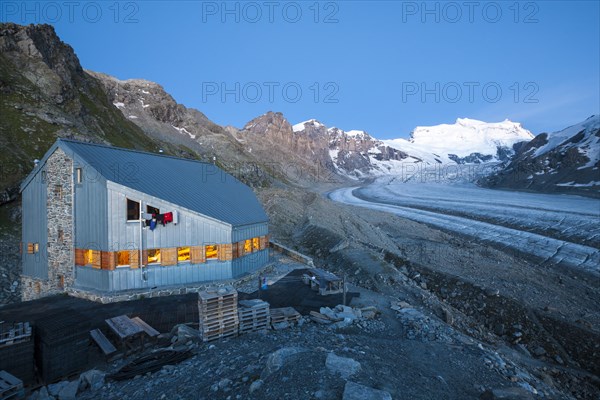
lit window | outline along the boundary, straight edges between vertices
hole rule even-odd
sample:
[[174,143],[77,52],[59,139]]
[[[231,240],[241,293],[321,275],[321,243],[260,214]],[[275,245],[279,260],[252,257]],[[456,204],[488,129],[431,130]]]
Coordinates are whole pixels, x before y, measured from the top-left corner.
[[39,243],[28,243],[27,248],[27,253],[30,254],[34,254],[39,252]]
[[244,254],[251,253],[252,251],[252,240],[250,239],[246,239],[244,243]]
[[130,263],[130,255],[129,251],[118,251],[117,254],[117,266],[128,266]]
[[82,168],[76,168],[76,182],[77,184],[81,184],[83,181],[83,172]]
[[252,243],[253,251],[254,251],[260,250],[260,241],[258,237],[256,237],[252,239]]
[[84,257],[84,265],[92,265],[95,263],[94,252],[93,250],[85,250]]
[[206,257],[207,260],[212,259],[216,259],[218,256],[218,246],[216,245],[207,245],[206,247],[205,245]]
[[159,263],[161,262],[161,258],[160,249],[149,249],[148,252],[148,263]]
[[127,221],[138,221],[140,216],[140,203],[129,199],[127,199]]
[[178,253],[178,260],[179,262],[188,261],[190,260],[190,247],[181,247],[177,249]]

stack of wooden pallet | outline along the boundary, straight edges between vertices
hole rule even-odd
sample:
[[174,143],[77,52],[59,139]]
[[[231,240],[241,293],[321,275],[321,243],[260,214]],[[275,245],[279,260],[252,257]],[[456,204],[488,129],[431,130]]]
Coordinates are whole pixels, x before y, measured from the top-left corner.
[[301,316],[294,308],[290,307],[285,307],[283,308],[279,308],[271,309],[270,312],[271,324],[274,329],[281,329],[292,325],[293,324],[298,322]]
[[204,342],[236,335],[237,335],[239,323],[238,314],[237,299],[238,295],[236,290],[231,287],[217,289],[199,292],[199,328]]
[[17,377],[26,384],[33,383],[35,379],[34,368],[34,343],[32,333],[32,328],[28,322],[8,323],[0,322],[0,370],[4,370]]
[[11,399],[19,399],[24,398],[24,391],[23,382],[19,379],[15,377],[11,374],[1,369],[0,374],[0,399],[4,400]]
[[258,299],[254,299],[252,300],[243,300],[239,302],[238,314],[239,318],[239,330],[240,334],[243,333],[265,330],[269,328],[270,318],[269,303]]

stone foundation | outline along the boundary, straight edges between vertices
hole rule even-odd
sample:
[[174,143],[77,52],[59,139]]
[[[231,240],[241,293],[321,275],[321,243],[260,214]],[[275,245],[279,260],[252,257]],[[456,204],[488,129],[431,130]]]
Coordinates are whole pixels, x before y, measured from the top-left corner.
[[26,301],[35,300],[44,297],[64,293],[64,290],[58,289],[56,284],[48,279],[42,279],[30,277],[31,276],[21,275],[21,300]]
[[71,296],[88,300],[104,304],[126,301],[138,300],[148,298],[176,295],[182,295],[192,293],[197,293],[204,290],[218,288],[226,286],[232,286],[237,287],[245,284],[258,278],[260,274],[264,273],[274,266],[268,263],[264,268],[240,279],[209,282],[186,286],[149,288],[141,290],[123,292],[105,293],[88,290],[77,289],[72,287],[66,289],[66,292]]

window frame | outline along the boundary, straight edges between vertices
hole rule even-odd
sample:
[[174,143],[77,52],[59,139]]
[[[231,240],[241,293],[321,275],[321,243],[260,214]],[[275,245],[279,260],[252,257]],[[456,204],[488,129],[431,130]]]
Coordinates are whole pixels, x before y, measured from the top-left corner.
[[75,170],[75,184],[82,184],[83,182],[83,168],[79,167],[76,167]]
[[[139,223],[140,222],[141,214],[140,212],[141,208],[141,202],[139,201],[133,200],[126,197],[126,222],[135,222]],[[137,203],[137,219],[129,219],[129,202]]]

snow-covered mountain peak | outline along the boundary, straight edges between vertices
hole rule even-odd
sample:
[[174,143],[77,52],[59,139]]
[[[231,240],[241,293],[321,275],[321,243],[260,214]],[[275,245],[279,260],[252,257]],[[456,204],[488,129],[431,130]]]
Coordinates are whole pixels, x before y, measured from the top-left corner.
[[531,132],[523,128],[520,124],[507,120],[495,123],[489,123],[473,119],[463,118],[458,118],[454,124],[444,124],[433,126],[418,126],[411,134],[409,141],[415,145],[424,147],[437,154],[452,154],[458,157],[465,157],[475,154],[496,155],[499,147],[510,149],[516,143],[524,141],[530,141],[534,136]]
[[301,122],[292,126],[293,132],[300,132],[305,130],[307,125],[311,126],[315,128],[320,128],[326,126],[323,124],[315,119],[309,119],[309,120]]

